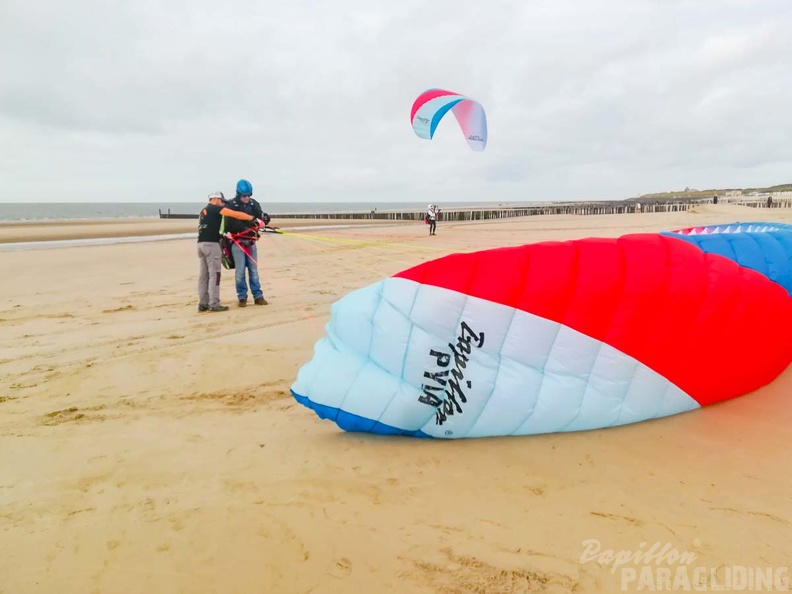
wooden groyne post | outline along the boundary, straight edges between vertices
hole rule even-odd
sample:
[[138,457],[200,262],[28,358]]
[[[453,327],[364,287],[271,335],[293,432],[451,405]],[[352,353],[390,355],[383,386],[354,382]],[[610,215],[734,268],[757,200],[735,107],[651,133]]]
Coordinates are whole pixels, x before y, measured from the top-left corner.
[[[439,220],[444,221],[471,221],[546,215],[599,215],[674,212],[684,212],[694,207],[710,203],[711,199],[697,199],[693,200],[653,200],[637,201],[633,200],[602,202],[575,202],[513,207],[507,206],[471,208],[441,209]],[[325,219],[348,220],[357,219],[405,221],[422,221],[425,214],[423,210],[373,211],[370,211],[309,213],[269,213],[271,217],[285,219]],[[160,208],[159,215],[161,219],[198,219],[198,214],[185,214],[171,213],[170,209],[163,213]],[[727,203],[743,205],[759,208],[767,207],[762,199],[748,199],[746,200],[731,200]],[[774,199],[773,208],[792,208],[792,197]]]

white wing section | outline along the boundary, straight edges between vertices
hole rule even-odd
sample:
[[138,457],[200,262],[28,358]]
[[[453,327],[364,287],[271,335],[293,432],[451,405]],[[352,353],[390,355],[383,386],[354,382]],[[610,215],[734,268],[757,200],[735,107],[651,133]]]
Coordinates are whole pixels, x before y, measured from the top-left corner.
[[421,431],[433,437],[453,438],[574,431],[625,424],[697,409],[698,403],[670,382],[635,359],[606,344],[556,322],[489,301],[403,279],[391,278],[349,294],[334,305],[327,336],[317,343],[313,360],[301,369],[292,390],[315,403],[406,431]]

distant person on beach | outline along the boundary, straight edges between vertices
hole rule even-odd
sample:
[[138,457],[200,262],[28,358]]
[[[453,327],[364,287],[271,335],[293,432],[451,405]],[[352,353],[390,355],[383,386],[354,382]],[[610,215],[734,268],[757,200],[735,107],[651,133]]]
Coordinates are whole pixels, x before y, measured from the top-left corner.
[[[239,308],[247,306],[248,286],[246,279],[246,270],[252,295],[256,305],[267,305],[261,285],[257,262],[258,256],[256,243],[259,239],[258,225],[252,225],[241,221],[231,220],[226,223],[225,232],[230,233],[235,237],[231,244],[231,252],[234,260],[235,282]],[[269,221],[269,216],[264,214],[260,205],[252,196],[253,192],[252,183],[242,178],[236,185],[236,197],[227,204],[229,209],[250,215],[254,220],[267,221],[260,226],[265,226]]]
[[213,192],[208,196],[209,202],[200,212],[199,217],[197,244],[197,251],[200,265],[199,270],[198,295],[199,299],[198,312],[205,312],[227,311],[229,308],[220,304],[220,284],[222,261],[220,242],[221,234],[220,229],[224,216],[245,221],[256,220],[251,215],[228,209],[222,192]]
[[430,204],[428,206],[428,210],[426,215],[426,219],[429,225],[429,235],[436,235],[436,225],[437,219],[439,215],[440,209],[436,206],[438,205]]
[[718,197],[716,194],[713,198],[713,204],[718,204]]
[[772,208],[773,203],[772,196],[768,196],[767,201],[767,208]]

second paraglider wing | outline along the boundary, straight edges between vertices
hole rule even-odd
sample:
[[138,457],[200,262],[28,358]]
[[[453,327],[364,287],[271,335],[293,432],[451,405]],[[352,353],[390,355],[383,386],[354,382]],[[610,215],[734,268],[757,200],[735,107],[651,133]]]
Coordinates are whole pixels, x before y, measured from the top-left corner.
[[484,151],[487,141],[487,126],[486,115],[483,108],[479,102],[454,92],[438,89],[430,89],[423,93],[414,101],[411,112],[411,121],[414,131],[419,138],[432,139],[440,122],[449,111],[453,113],[470,148],[476,151]]

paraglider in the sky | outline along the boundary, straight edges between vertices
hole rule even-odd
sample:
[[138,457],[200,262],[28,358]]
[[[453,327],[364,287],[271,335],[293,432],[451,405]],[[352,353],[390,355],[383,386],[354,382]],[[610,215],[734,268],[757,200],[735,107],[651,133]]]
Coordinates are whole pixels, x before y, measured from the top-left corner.
[[432,139],[439,123],[449,111],[453,113],[471,149],[482,152],[485,148],[487,141],[487,126],[486,115],[483,108],[479,102],[454,92],[438,89],[430,89],[418,96],[413,104],[410,116],[413,129],[418,137],[426,139]]
[[689,411],[748,393],[774,380],[792,361],[792,225],[744,224],[557,242],[547,242],[452,255],[429,261],[349,294],[333,305],[326,336],[316,343],[313,359],[301,368],[291,391],[298,401],[346,430],[425,437],[454,438],[532,434],[584,430],[627,424]]

